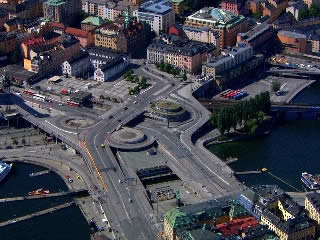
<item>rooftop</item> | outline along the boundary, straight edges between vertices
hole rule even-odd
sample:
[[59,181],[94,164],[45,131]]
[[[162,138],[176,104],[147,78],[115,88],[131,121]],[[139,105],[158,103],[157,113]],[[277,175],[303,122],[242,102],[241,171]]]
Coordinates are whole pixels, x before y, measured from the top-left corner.
[[282,30],[278,32],[278,35],[285,36],[290,38],[305,39],[306,39],[306,35],[304,34],[302,34],[295,32]]
[[196,228],[198,229],[182,230],[177,232],[177,237],[178,235],[179,239],[188,240],[220,240],[225,239],[221,237],[221,236],[214,232],[206,229],[200,228]]
[[315,192],[309,194],[307,194],[306,197],[313,206],[319,213],[320,211],[320,194]]
[[170,0],[151,0],[153,1],[148,1],[144,3],[141,4],[138,10],[138,11],[143,12],[149,12],[159,14],[164,14],[168,12],[172,11],[171,2]]
[[65,4],[67,1],[65,0],[49,0],[44,3],[44,4],[48,5],[57,6]]
[[88,17],[81,22],[83,24],[90,24],[95,26],[99,26],[105,22],[101,17],[91,16]]
[[208,52],[215,50],[215,46],[211,44],[203,43],[195,41],[187,40],[178,40],[178,39],[175,35],[171,35],[167,38],[164,38],[160,40],[154,40],[148,47],[148,49],[156,50],[166,52],[176,53],[177,55],[192,56],[193,56],[199,53]]
[[187,17],[187,19],[192,20],[200,20],[206,22],[212,22],[217,24],[218,25],[223,25],[232,24],[236,22],[245,20],[245,19],[242,15],[237,16],[231,11],[221,9],[217,8],[209,7],[208,8],[204,8],[191,15]]
[[245,33],[239,33],[238,35],[243,37],[243,39],[249,42],[250,41],[254,39],[258,36],[272,28],[271,25],[265,24],[260,24],[256,26],[249,31]]

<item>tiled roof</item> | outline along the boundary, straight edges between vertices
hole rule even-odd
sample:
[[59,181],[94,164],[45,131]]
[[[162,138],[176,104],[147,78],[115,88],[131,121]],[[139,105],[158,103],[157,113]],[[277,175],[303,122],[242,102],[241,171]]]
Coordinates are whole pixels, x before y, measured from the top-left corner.
[[88,34],[88,32],[84,30],[70,27],[67,27],[65,30],[66,33],[71,35],[79,37],[86,38]]
[[51,27],[61,29],[65,29],[65,25],[61,23],[55,22],[50,22]]
[[32,46],[38,44],[45,42],[44,41],[43,37],[37,37],[39,38],[34,38],[24,41],[23,44],[27,46]]
[[255,227],[259,225],[258,221],[253,217],[247,217],[249,218],[245,218],[232,220],[229,222],[216,225],[216,229],[220,231],[225,236],[233,235],[237,235],[241,232],[248,228],[253,227]]

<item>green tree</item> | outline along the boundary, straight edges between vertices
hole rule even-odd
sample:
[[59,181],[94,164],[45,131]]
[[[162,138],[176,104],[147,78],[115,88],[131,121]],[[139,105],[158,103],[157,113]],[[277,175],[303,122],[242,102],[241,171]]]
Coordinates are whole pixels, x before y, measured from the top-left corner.
[[182,80],[185,81],[187,81],[187,76],[185,72],[184,72]]
[[217,127],[221,135],[225,135],[224,134],[226,130],[225,118],[224,113],[222,110],[218,115],[217,118]]
[[25,145],[26,144],[26,140],[24,138],[21,140],[21,144]]
[[140,82],[139,81],[139,77],[137,76],[135,76],[133,81],[136,83]]
[[264,119],[264,115],[266,115],[261,111],[259,111],[257,115],[257,121],[258,125],[262,124]]
[[256,12],[251,15],[256,19],[260,19],[261,18],[261,14],[258,12]]
[[299,21],[305,19],[309,17],[309,13],[308,9],[303,9],[299,11],[298,19]]
[[17,145],[18,143],[19,142],[15,139],[12,139],[12,143],[13,145]]
[[279,81],[273,81],[271,86],[271,90],[274,92],[276,92],[280,90],[281,84]]
[[250,119],[246,122],[245,127],[247,131],[249,136],[253,136],[256,132],[257,126],[258,128],[257,120],[255,119]]
[[311,5],[309,9],[309,17],[316,17],[320,15],[320,11],[319,7],[314,4],[311,4]]

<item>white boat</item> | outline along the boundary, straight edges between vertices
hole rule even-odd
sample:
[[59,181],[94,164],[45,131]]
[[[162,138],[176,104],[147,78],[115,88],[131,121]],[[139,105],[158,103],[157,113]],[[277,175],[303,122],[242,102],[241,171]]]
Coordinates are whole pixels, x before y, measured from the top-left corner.
[[8,164],[4,162],[0,162],[0,182],[8,175],[12,167],[12,163]]

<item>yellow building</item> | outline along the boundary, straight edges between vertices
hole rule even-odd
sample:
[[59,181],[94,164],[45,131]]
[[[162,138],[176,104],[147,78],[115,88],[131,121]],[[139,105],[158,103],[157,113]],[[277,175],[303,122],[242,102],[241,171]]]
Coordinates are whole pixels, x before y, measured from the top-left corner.
[[295,202],[291,199],[287,198],[282,198],[278,200],[278,208],[281,212],[282,213],[282,217],[286,222],[288,219],[292,219],[300,215],[303,210],[303,208],[301,207]]
[[100,29],[97,29],[95,32],[95,46],[99,46],[116,50],[117,48],[117,39],[119,31],[119,27],[117,25],[113,24],[110,24]]
[[305,203],[305,208],[310,218],[316,221],[319,226],[320,224],[320,194],[315,192],[307,195],[306,194]]
[[265,209],[261,216],[261,224],[266,225],[270,228],[269,229],[275,232],[281,240],[311,240],[315,239],[315,226],[311,220],[308,217],[302,216],[297,217],[292,219],[290,218],[286,221],[283,220],[274,213],[266,209]]
[[1,33],[0,36],[0,52],[3,54],[13,53],[17,46],[16,45],[16,34],[14,33]]
[[172,6],[174,10],[175,13],[179,15],[183,13],[184,11],[184,0],[171,0],[172,2]]

